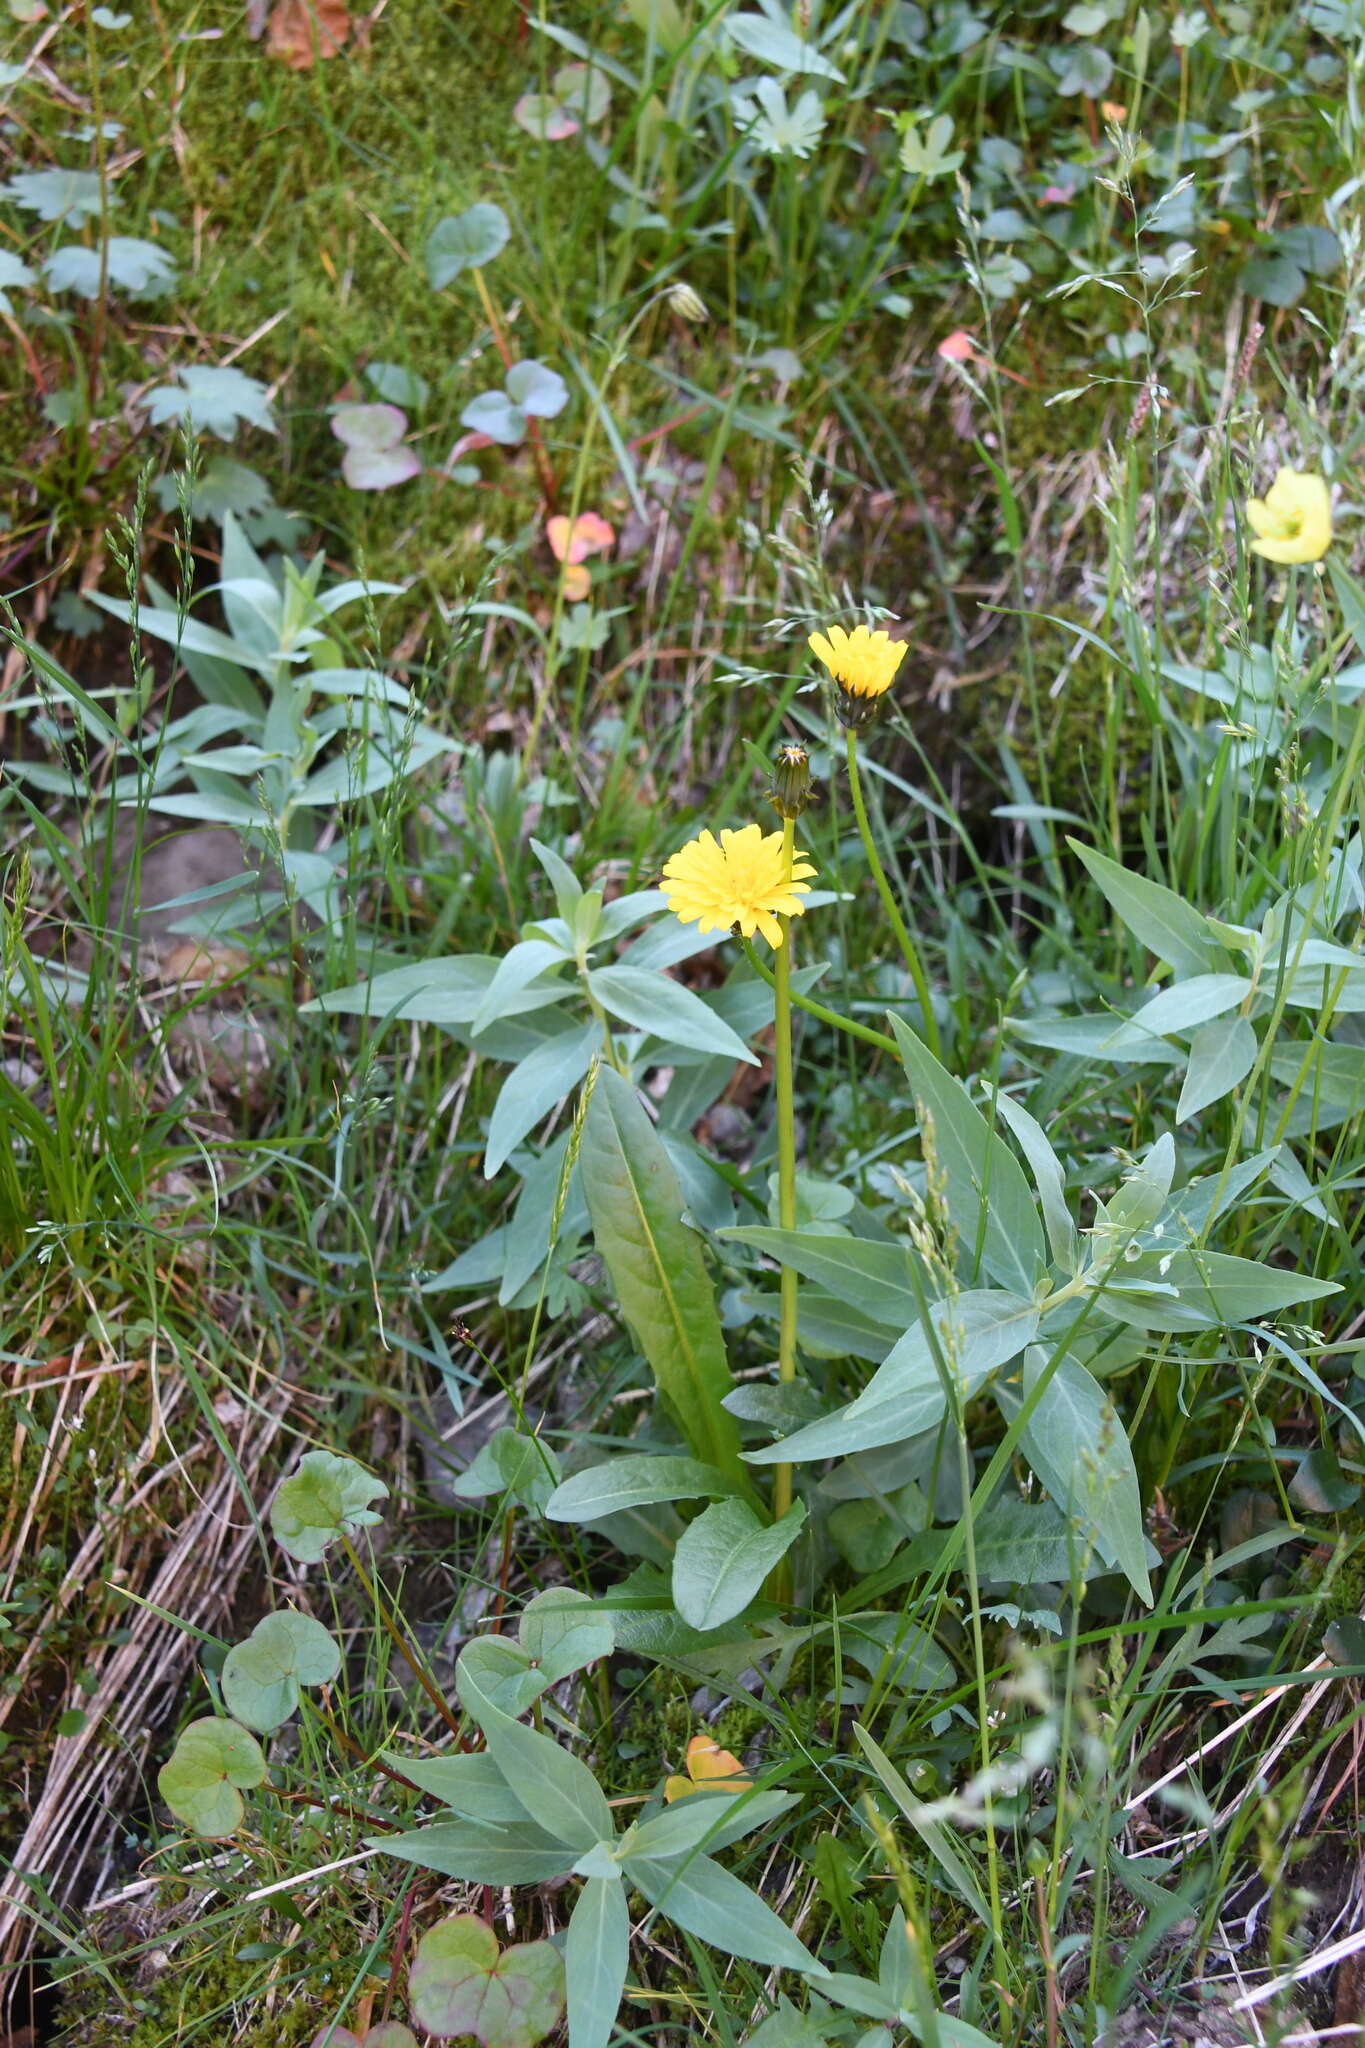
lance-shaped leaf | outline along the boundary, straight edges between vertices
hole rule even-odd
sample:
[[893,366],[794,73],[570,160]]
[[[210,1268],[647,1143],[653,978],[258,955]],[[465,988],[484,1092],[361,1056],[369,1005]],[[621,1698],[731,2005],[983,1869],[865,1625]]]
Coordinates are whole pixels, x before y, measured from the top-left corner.
[[738,1426],[721,1404],[733,1387],[722,1329],[698,1236],[682,1222],[684,1201],[677,1175],[632,1087],[605,1067],[599,1075],[584,1125],[580,1169],[597,1247],[610,1272],[620,1306],[695,1455],[735,1478],[747,1493],[749,1484],[740,1462]]
[[922,1133],[926,1152],[931,1145],[945,1184],[945,1206],[956,1230],[965,1271],[974,1276],[977,1260],[1000,1285],[1030,1295],[1048,1260],[1036,1205],[1021,1167],[1009,1146],[990,1126],[962,1086],[897,1018],[891,1019],[905,1070],[919,1106],[933,1126]]

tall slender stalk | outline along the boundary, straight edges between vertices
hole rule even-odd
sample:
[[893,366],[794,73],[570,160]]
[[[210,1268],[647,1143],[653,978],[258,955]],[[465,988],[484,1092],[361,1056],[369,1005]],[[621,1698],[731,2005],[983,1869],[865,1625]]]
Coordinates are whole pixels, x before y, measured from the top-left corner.
[[918,952],[890,888],[870,827],[862,791],[857,760],[857,739],[855,729],[850,725],[846,730],[846,758],[850,794],[861,840],[878,893],[891,924],[916,993],[922,1015],[924,1040],[935,1058],[942,1060],[941,1041],[925,975]]
[[[781,917],[782,941],[775,954],[775,1075],[778,1164],[778,1211],[780,1228],[791,1231],[796,1226],[796,1156],[791,986],[794,919]],[[797,1297],[798,1275],[794,1267],[784,1262],[780,1279],[779,1383],[790,1383],[796,1376]],[[792,1466],[784,1462],[775,1467],[773,1501],[774,1517],[780,1519],[792,1503]],[[783,878],[790,882],[794,858],[795,820],[786,817],[783,823]]]

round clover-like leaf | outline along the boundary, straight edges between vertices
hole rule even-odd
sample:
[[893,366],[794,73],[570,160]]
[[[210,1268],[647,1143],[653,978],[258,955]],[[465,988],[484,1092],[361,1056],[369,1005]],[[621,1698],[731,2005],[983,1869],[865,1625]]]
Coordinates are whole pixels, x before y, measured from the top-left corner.
[[221,1680],[224,1702],[234,1717],[249,1727],[267,1732],[283,1723],[298,1707],[301,1686],[330,1683],[340,1669],[341,1651],[327,1629],[310,1617],[289,1609],[263,1617],[247,1640],[231,1649],[223,1663]]
[[552,81],[554,94],[568,115],[587,125],[595,125],[606,117],[611,105],[611,86],[607,74],[598,67],[580,62],[573,62],[557,69]]
[[414,451],[407,447],[399,446],[389,449],[349,448],[343,458],[342,471],[344,479],[351,488],[359,490],[384,490],[405,482],[421,472],[421,463]]
[[333,434],[349,448],[382,451],[398,445],[407,430],[408,423],[406,415],[398,405],[387,403],[358,403],[341,406],[333,414],[331,424]]
[[427,404],[431,394],[431,386],[425,378],[403,365],[374,360],[365,367],[364,374],[365,380],[377,397],[394,405],[419,410]]
[[480,201],[459,215],[442,219],[428,238],[425,250],[426,267],[431,288],[441,290],[465,270],[485,266],[496,258],[510,238],[510,225],[504,211],[494,203]]
[[318,1563],[331,1543],[381,1519],[369,1506],[371,1500],[388,1498],[388,1488],[351,1459],[320,1450],[306,1453],[297,1472],[280,1487],[271,1510],[271,1523],[277,1541],[289,1556],[302,1563]]
[[409,2002],[416,2023],[441,2039],[471,2034],[486,2048],[532,2048],[559,2023],[565,2002],[563,1958],[549,1941],[536,1941],[500,1951],[495,1934],[479,1916],[454,1915],[428,1932],[420,1941],[409,1974]]
[[517,125],[536,139],[547,142],[564,140],[578,132],[578,122],[554,97],[537,92],[527,92],[517,100],[512,110],[512,116]]
[[460,415],[461,424],[503,445],[515,446],[525,437],[527,418],[525,411],[513,403],[506,391],[490,391],[478,395],[465,406]]
[[328,2024],[324,2025],[315,2035],[310,2048],[363,2048],[360,2040],[352,2030],[344,2026]]
[[332,419],[332,432],[347,446],[342,465],[344,479],[352,488],[371,490],[388,489],[420,473],[421,463],[415,452],[401,443],[408,426],[407,416],[397,405],[386,403],[351,404],[338,408]]
[[239,1792],[262,1784],[268,1775],[265,1757],[254,1736],[235,1722],[217,1717],[207,1717],[189,1724],[182,1732],[171,1756],[158,1775],[159,1792],[174,1815],[197,1834],[213,1839],[229,1836],[239,1828],[245,1808]]
[[567,385],[560,375],[543,363],[530,359],[514,365],[507,373],[505,387],[508,398],[523,412],[531,416],[548,418],[557,416],[568,402],[569,393]]

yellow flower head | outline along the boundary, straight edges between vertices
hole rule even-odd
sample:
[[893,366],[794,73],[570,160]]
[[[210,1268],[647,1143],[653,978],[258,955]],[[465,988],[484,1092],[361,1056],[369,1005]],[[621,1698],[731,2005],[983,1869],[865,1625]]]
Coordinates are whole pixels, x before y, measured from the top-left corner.
[[826,634],[810,634],[808,644],[839,685],[852,696],[878,698],[890,688],[907,651],[906,644],[893,641],[887,632],[859,625],[850,633],[840,626],[831,626]]
[[1330,492],[1324,477],[1281,468],[1264,500],[1250,499],[1246,508],[1247,517],[1258,538],[1251,543],[1253,551],[1278,564],[1314,563],[1325,555],[1333,537]]
[[803,854],[794,854],[790,875],[786,871],[782,831],[764,834],[759,824],[751,824],[737,830],[723,829],[719,840],[707,829],[670,858],[664,867],[662,887],[675,914],[685,923],[697,923],[701,932],[737,928],[746,938],[758,931],[775,948],[782,944],[783,933],[777,917],[803,914],[805,907],[800,898],[809,892],[809,880],[817,872]]

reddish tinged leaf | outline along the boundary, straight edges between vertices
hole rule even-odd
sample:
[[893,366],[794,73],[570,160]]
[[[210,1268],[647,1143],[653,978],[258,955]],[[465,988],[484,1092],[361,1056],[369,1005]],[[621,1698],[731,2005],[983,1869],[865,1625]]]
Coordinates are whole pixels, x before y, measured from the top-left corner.
[[956,330],[939,344],[936,353],[945,360],[960,362],[973,362],[977,356],[976,346],[971,336],[964,330]]
[[338,55],[351,31],[351,19],[343,0],[277,0],[269,20],[267,43],[271,54],[294,70],[307,70],[319,61]]
[[441,2039],[471,2034],[487,2048],[532,2048],[559,2023],[565,2003],[563,1958],[549,1941],[519,1944],[501,1952],[493,1930],[475,1914],[453,1915],[422,1937],[409,1973],[409,2003],[416,2023]]
[[595,512],[585,512],[570,521],[565,515],[556,515],[546,522],[546,533],[549,544],[557,560],[578,565],[593,554],[605,551],[615,544],[615,529]]

